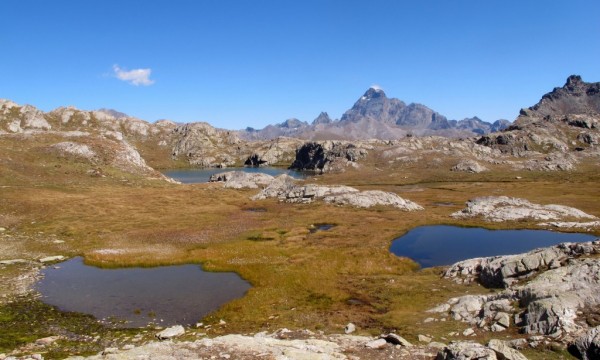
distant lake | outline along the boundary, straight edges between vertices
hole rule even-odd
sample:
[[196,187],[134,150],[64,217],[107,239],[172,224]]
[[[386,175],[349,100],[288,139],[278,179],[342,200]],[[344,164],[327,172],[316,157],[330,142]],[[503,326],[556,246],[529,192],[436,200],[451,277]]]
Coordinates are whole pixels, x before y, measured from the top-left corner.
[[154,323],[164,326],[194,324],[203,317],[230,301],[243,296],[251,286],[236,273],[228,272],[204,272],[200,265],[184,265],[144,268],[134,267],[130,268],[106,269],[85,265],[82,258],[77,257],[42,270],[43,278],[36,283],[36,288],[42,295],[41,300],[62,310],[90,314],[99,319],[112,319],[124,321],[124,327],[141,327]]
[[582,242],[594,240],[598,237],[592,235],[575,233],[563,233],[544,230],[490,230],[482,228],[469,228],[441,225],[417,227],[393,241],[390,250],[395,255],[408,257],[420,264],[422,268],[437,266],[450,265],[456,262],[472,258],[523,253],[537,248],[550,246],[565,242]]
[[231,168],[212,168],[190,169],[175,169],[162,171],[164,175],[165,175],[183,183],[203,183],[208,182],[211,176],[215,174],[231,171],[242,171],[252,173],[264,173],[273,176],[277,176],[282,174],[286,174],[298,179],[304,178],[307,173],[295,170],[290,170],[280,167],[233,167]]

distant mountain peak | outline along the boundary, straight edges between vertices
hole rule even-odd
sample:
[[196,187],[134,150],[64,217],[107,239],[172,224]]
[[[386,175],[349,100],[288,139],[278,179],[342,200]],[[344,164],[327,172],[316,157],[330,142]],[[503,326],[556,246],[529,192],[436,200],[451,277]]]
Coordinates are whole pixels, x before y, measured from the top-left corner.
[[291,118],[286,120],[282,123],[278,125],[280,126],[278,127],[289,128],[289,129],[303,127],[309,125],[305,122],[299,120],[295,118]]
[[372,86],[367,90],[361,98],[361,100],[367,100],[381,98],[387,98],[386,94],[385,93],[382,89],[378,87]]
[[312,123],[313,125],[324,124],[328,124],[332,122],[332,121],[327,112],[321,112],[318,117],[314,119]]

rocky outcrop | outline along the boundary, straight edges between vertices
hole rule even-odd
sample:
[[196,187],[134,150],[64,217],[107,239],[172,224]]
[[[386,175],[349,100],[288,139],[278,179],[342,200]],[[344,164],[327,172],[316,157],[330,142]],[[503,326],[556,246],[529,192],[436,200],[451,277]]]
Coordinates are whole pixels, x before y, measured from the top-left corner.
[[530,158],[535,161],[524,165],[524,168],[537,171],[572,170],[577,161],[554,161],[559,159],[547,159],[546,155],[554,153],[570,153],[575,154],[579,157],[589,155],[598,156],[597,152],[593,151],[595,143],[600,131],[600,83],[585,83],[579,76],[571,75],[564,86],[544,95],[536,105],[526,109],[522,109],[519,116],[513,124],[501,132],[483,136],[477,140],[478,144],[491,147],[515,156]]
[[449,345],[438,353],[436,360],[466,360],[470,359],[493,360],[497,360],[496,352],[493,350],[485,346],[478,343],[464,341],[466,342],[454,342]]
[[572,218],[585,219],[595,219],[596,217],[575,208],[561,205],[542,205],[529,202],[528,200],[503,196],[495,197],[492,196],[488,197],[481,197],[470,200],[466,203],[466,208],[450,215],[455,218],[466,218],[481,217],[487,221],[497,222],[527,220],[539,220],[543,221],[554,220],[559,220]]
[[456,320],[464,321],[485,331],[501,331],[515,325],[524,334],[543,335],[569,343],[589,328],[587,322],[578,318],[581,314],[600,305],[600,279],[597,275],[600,271],[600,239],[593,242],[572,244],[568,243],[532,251],[524,254],[473,259],[460,262],[452,266],[444,273],[444,277],[461,282],[477,281],[482,285],[489,288],[505,287],[503,291],[494,294],[478,295],[468,295],[455,298],[429,311],[450,316]]
[[503,287],[507,288],[521,280],[526,279],[548,268],[552,269],[559,267],[568,260],[595,254],[600,254],[600,241],[583,243],[567,243],[545,248],[537,249],[524,254],[479,258],[471,259],[459,262],[449,267],[444,273],[444,277],[467,282],[477,281],[487,287]]
[[600,326],[590,329],[576,340],[572,347],[573,352],[580,356],[581,359],[586,360],[593,360],[600,359]]
[[343,170],[347,165],[356,165],[357,161],[366,157],[368,153],[367,149],[363,146],[348,142],[334,141],[326,141],[322,142],[308,142],[301,146],[296,152],[296,157],[290,168],[295,169],[316,171],[322,173],[326,172]]
[[241,171],[229,171],[231,172],[226,172],[215,174],[210,177],[209,182],[224,182],[224,187],[238,189],[244,188],[255,189],[261,187],[265,187],[273,181],[274,177],[270,175],[262,173],[252,173]]
[[270,198],[276,198],[282,201],[290,203],[310,203],[316,200],[321,200],[328,203],[366,208],[379,205],[384,206],[392,206],[407,211],[423,210],[421,206],[413,202],[404,199],[393,193],[373,190],[361,192],[354,188],[342,185],[334,186],[326,186],[310,184],[302,185],[297,184],[294,179],[287,175],[280,175],[273,180],[270,184],[259,193],[251,198],[254,200],[258,200]]
[[96,158],[97,154],[86,145],[70,141],[66,142],[62,142],[52,145],[51,148],[59,155],[65,155],[79,157],[88,160],[92,160]]
[[483,172],[489,170],[484,166],[483,166],[477,162],[472,160],[462,160],[451,169],[453,171],[458,171],[472,173],[478,173]]
[[535,105],[525,110],[522,110],[522,114],[524,113],[528,116],[538,116],[580,114],[600,113],[600,82],[592,83],[587,83],[582,80],[581,76],[576,75],[572,75],[568,77],[564,86],[555,88],[550,92],[544,95],[540,101]]
[[173,131],[177,139],[172,151],[172,157],[184,156],[191,165],[202,167],[225,167],[235,165],[237,160],[235,156],[240,154],[231,154],[231,149],[238,149],[241,141],[234,133],[223,130],[218,130],[206,123],[192,123],[177,127]]
[[292,331],[285,329],[281,329],[269,335],[265,332],[256,334],[254,336],[233,334],[191,341],[173,342],[169,341],[159,342],[152,342],[136,347],[128,347],[122,350],[112,349],[90,357],[73,357],[69,359],[92,359],[121,360],[149,358],[164,359],[210,359],[214,358],[229,359],[255,359],[259,358],[274,359],[311,359],[316,360],[349,359],[348,354],[352,354],[352,358],[402,358],[407,359],[412,358],[411,351],[417,352],[423,356],[430,358],[435,357],[435,353],[428,349],[417,349],[405,348],[402,344],[391,343],[382,338],[375,339],[363,336],[343,335],[324,335],[316,334],[308,330]]
[[257,142],[248,146],[252,148],[252,155],[246,158],[243,165],[250,166],[266,166],[280,164],[284,164],[287,166],[294,161],[296,150],[304,143],[302,140],[283,137],[264,142]]
[[349,205],[357,207],[366,208],[377,206],[391,206],[408,211],[412,211],[423,210],[423,207],[413,202],[404,199],[393,193],[376,190],[369,190],[371,191],[355,192],[349,192],[336,195],[331,195],[323,197],[324,202],[340,205]]

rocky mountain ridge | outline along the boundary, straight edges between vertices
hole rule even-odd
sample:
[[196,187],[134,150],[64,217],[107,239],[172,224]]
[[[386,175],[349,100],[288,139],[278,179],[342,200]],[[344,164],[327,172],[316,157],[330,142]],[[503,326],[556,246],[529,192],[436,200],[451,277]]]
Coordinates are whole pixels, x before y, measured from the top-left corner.
[[513,124],[503,131],[498,133],[486,135],[477,140],[478,144],[492,147],[506,153],[516,156],[526,156],[532,153],[564,153],[575,152],[592,153],[596,152],[595,146],[600,143],[600,82],[592,83],[585,83],[580,76],[572,75],[567,80],[563,87],[554,89],[550,92],[542,96],[541,100],[533,106],[521,110],[520,114]]
[[383,139],[399,139],[408,135],[436,135],[454,137],[481,135],[506,128],[511,123],[506,120],[498,120],[492,124],[483,121],[476,117],[459,120],[449,120],[444,116],[422,104],[413,103],[407,104],[396,98],[388,98],[383,90],[371,87],[356,101],[352,107],[343,114],[340,120],[331,120],[327,112],[322,112],[311,124],[295,119],[289,119],[280,124],[270,125],[260,130],[250,128],[239,132],[240,137],[247,139],[268,139],[279,136],[291,136],[311,140],[329,140],[333,139],[348,140],[353,140],[374,138]]
[[[206,123],[177,124],[167,119],[151,123],[111,110],[85,111],[70,107],[62,107],[45,113],[30,105],[21,106],[9,100],[0,100],[0,134],[26,134],[30,136],[46,136],[50,134],[64,138],[54,144],[63,143],[70,145],[50,146],[56,151],[81,158],[89,150],[96,154],[107,154],[111,156],[87,156],[93,165],[113,163],[112,159],[120,156],[109,154],[115,147],[131,154],[132,166],[120,166],[124,168],[149,170],[133,159],[142,159],[152,167],[164,168],[181,167],[214,167],[284,165],[303,170],[340,171],[350,165],[354,167],[372,151],[379,153],[390,163],[418,160],[424,154],[435,153],[439,156],[456,156],[470,166],[455,166],[456,171],[483,172],[488,168],[472,161],[483,161],[489,164],[511,164],[515,170],[525,169],[538,171],[573,170],[582,159],[597,158],[600,153],[596,146],[600,141],[600,83],[584,83],[579,76],[570,76],[565,85],[543,96],[539,103],[522,111],[515,123],[501,131],[481,136],[460,139],[432,136],[423,137],[409,136],[399,125],[415,126],[425,132],[442,130],[460,131],[467,130],[472,135],[502,128],[508,123],[503,121],[490,125],[475,117],[453,122],[419,104],[406,105],[399,100],[387,98],[382,90],[369,89],[340,120],[332,121],[327,113],[321,113],[311,125],[296,119],[291,119],[273,128],[291,134],[314,130],[323,140],[307,142],[301,139],[281,136],[270,140],[245,140],[239,132],[218,129]],[[342,137],[360,137],[379,138],[379,140],[335,140]],[[403,134],[398,140],[384,140],[394,134]]]

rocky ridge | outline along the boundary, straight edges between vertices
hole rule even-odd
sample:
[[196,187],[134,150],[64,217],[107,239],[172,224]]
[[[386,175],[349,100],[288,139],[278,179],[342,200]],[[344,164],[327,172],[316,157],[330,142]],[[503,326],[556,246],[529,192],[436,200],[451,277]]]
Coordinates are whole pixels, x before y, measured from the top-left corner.
[[452,214],[451,216],[455,218],[466,218],[481,217],[487,221],[496,222],[526,220],[540,220],[544,221],[553,220],[559,220],[572,218],[583,219],[596,219],[596,217],[575,208],[561,205],[543,205],[532,203],[525,199],[515,198],[504,196],[490,196],[486,197],[481,197],[470,200],[466,203],[466,208]]
[[292,203],[310,203],[316,200],[321,200],[327,203],[352,206],[366,208],[378,205],[387,206],[392,206],[405,211],[414,211],[423,209],[421,206],[411,201],[404,199],[393,193],[375,190],[367,191],[360,191],[352,187],[340,185],[334,186],[329,186],[310,184],[302,185],[298,184],[293,178],[287,175],[281,175],[274,178],[274,180],[260,192],[251,198],[254,200],[260,200],[270,198],[276,198],[283,202]]
[[565,344],[571,344],[591,328],[585,317],[586,312],[600,305],[600,282],[597,276],[600,270],[600,239],[592,242],[580,243],[567,243],[547,248],[538,249],[524,254],[471,259],[454,264],[444,272],[444,277],[463,283],[476,281],[483,286],[489,288],[504,288],[500,292],[484,295],[467,295],[455,298],[429,311],[468,323],[479,331],[501,332],[510,327],[517,327],[522,333],[529,334],[531,342],[539,341],[538,335],[546,336],[553,341],[559,341]]
[[600,83],[585,83],[580,76],[572,75],[567,80],[564,86],[544,95],[536,105],[520,111],[520,114],[513,124],[501,132],[483,136],[476,142],[519,157],[524,157],[541,154],[581,152],[580,156],[599,156],[597,147],[600,128]]
[[289,119],[280,124],[269,125],[260,130],[250,128],[239,132],[240,137],[249,140],[267,140],[281,136],[294,137],[309,140],[363,140],[373,138],[390,140],[403,138],[408,134],[421,135],[438,135],[454,137],[480,135],[506,128],[510,123],[506,120],[498,120],[492,124],[483,121],[476,117],[459,120],[449,120],[444,116],[422,104],[413,103],[407,104],[397,98],[388,98],[382,89],[371,87],[356,101],[352,107],[343,114],[340,120],[332,120],[327,113],[323,112],[310,124],[296,119]]

